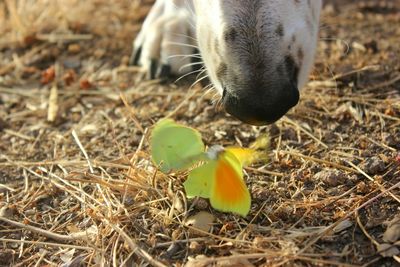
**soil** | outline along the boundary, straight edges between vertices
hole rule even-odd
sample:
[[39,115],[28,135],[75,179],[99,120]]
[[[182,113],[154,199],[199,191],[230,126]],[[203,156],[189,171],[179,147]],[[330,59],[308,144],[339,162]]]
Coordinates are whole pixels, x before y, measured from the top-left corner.
[[[190,266],[400,266],[400,220],[400,6],[399,1],[327,1],[323,10],[319,47],[315,67],[308,84],[301,92],[301,102],[282,119],[270,126],[254,127],[241,123],[216,107],[214,94],[206,94],[202,84],[192,84],[197,75],[176,83],[163,83],[147,80],[138,67],[128,66],[132,42],[153,1],[125,0],[112,2],[101,0],[73,1],[0,1],[0,266],[70,266],[119,265]],[[205,199],[186,199],[182,184],[186,178],[186,173],[165,175],[157,171],[150,159],[148,138],[151,127],[157,120],[167,116],[200,131],[207,145],[248,145],[260,136],[268,135],[271,143],[267,149],[269,160],[246,169],[246,181],[252,196],[251,213],[245,218],[213,210]],[[196,230],[196,224],[186,222],[201,211],[206,211],[213,224],[205,232]]]

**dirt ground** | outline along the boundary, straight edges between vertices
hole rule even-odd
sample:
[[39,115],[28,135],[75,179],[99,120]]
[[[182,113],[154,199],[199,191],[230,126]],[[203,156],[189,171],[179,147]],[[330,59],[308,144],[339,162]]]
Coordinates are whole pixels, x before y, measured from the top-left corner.
[[[212,94],[205,94],[201,84],[192,85],[195,76],[177,84],[161,84],[157,81],[146,81],[138,67],[128,66],[131,44],[152,1],[126,0],[111,1],[99,0],[67,0],[63,1],[31,0],[8,0],[0,2],[0,266],[325,266],[400,266],[400,32],[400,6],[398,1],[331,1],[324,8],[317,59],[309,84],[303,89],[300,104],[274,125],[262,127],[244,125],[215,107]],[[270,137],[269,162],[246,169],[246,181],[252,196],[251,213],[245,218],[213,210],[205,199],[186,200],[182,184],[186,178],[186,173],[165,175],[157,171],[149,159],[148,134],[153,123],[167,115],[200,131],[207,145],[248,145],[260,135],[268,133]],[[202,220],[198,220],[200,210],[213,222],[200,230]]]

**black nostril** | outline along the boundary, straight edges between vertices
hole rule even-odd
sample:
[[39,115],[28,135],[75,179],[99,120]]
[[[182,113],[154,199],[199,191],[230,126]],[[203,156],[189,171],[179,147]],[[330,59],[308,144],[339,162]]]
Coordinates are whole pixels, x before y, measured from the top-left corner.
[[299,67],[298,66],[295,62],[292,56],[286,56],[284,61],[285,63],[286,70],[288,74],[288,76],[292,78],[292,82],[293,80],[297,85],[299,71]]
[[254,125],[263,125],[273,123],[287,113],[289,109],[295,106],[299,100],[299,92],[296,87],[287,82],[287,85],[280,88],[272,94],[262,94],[253,92],[250,94],[239,96],[231,93],[229,89],[223,91],[222,104],[223,102],[226,112],[227,112],[240,120],[246,123]]

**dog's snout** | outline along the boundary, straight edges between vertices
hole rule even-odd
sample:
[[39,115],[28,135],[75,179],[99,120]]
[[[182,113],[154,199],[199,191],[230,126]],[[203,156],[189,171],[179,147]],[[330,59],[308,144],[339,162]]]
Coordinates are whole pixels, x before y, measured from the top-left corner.
[[[227,112],[237,118],[246,123],[254,125],[263,125],[272,123],[276,121],[288,112],[288,110],[296,105],[299,100],[299,92],[296,86],[290,82],[280,87],[267,90],[248,90],[247,93],[238,95],[231,92],[228,88],[224,90],[222,101]],[[260,91],[265,93],[260,94]]]

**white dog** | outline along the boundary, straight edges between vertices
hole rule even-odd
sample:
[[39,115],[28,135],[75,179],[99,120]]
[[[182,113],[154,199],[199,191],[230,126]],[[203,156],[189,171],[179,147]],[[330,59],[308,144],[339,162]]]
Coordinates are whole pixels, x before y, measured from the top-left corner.
[[[190,66],[201,63],[191,63],[191,57],[200,58],[214,87],[222,97],[221,101],[226,111],[246,123],[257,125],[272,123],[284,115],[287,111],[299,102],[299,89],[306,83],[314,58],[319,26],[319,17],[322,5],[321,0],[157,0],[151,10],[142,27],[141,31],[135,40],[131,63],[141,65],[148,73],[151,78],[182,74],[192,71]],[[201,54],[193,54],[194,48],[198,48]]]

